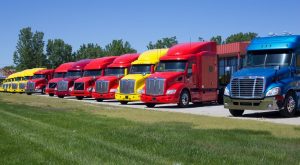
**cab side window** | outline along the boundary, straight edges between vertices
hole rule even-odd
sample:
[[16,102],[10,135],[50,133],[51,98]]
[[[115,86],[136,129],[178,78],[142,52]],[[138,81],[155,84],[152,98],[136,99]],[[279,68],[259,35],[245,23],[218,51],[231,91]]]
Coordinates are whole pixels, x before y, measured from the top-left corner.
[[189,63],[188,66],[187,72],[187,76],[188,78],[192,76],[192,67],[193,63]]

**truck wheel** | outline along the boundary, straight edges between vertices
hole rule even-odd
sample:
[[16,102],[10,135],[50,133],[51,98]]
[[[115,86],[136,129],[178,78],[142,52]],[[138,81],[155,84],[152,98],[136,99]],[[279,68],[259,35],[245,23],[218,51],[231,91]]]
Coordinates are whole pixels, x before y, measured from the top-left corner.
[[49,96],[52,97],[55,95],[53,93],[49,93]]
[[123,105],[125,105],[129,102],[127,101],[121,101],[119,102]]
[[43,88],[41,92],[42,95],[46,94],[45,93],[45,88]]
[[178,106],[182,108],[185,108],[189,106],[190,96],[188,91],[187,90],[183,90],[180,95]]
[[237,117],[239,117],[243,115],[244,111],[245,110],[237,110],[229,109],[229,113],[230,112],[232,116]]
[[80,96],[76,96],[77,100],[83,100],[84,97]]
[[97,99],[96,98],[97,102],[102,102],[104,100],[102,99]]
[[64,98],[64,96],[58,95],[59,98]]
[[151,108],[155,107],[156,104],[152,103],[148,103],[145,105],[149,108]]
[[295,115],[297,108],[297,101],[296,96],[294,92],[289,92],[286,96],[284,102],[284,109],[280,110],[281,115],[285,117],[293,117]]
[[27,93],[27,95],[32,95],[32,93]]

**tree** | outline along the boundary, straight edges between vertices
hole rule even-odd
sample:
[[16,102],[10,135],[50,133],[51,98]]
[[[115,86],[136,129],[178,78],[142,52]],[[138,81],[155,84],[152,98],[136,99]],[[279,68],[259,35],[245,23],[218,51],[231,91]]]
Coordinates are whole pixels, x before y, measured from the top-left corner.
[[105,46],[105,52],[106,56],[118,56],[123,54],[132,53],[136,53],[137,51],[133,48],[131,46],[129,42],[127,41],[123,42],[123,40],[121,39],[119,40],[113,40],[112,42]]
[[43,36],[44,38],[44,33],[36,31],[35,33],[32,33],[31,29],[32,28],[28,27],[20,30],[19,38],[17,43],[16,50],[13,55],[13,59],[15,64],[17,68],[17,70],[21,70],[30,68],[41,67],[45,67],[47,63],[47,61],[46,57],[43,52],[44,45]]
[[178,42],[176,38],[176,36],[172,36],[174,37],[168,37],[157,40],[156,43],[153,44],[152,41],[150,42],[149,43],[147,46],[148,49],[153,49],[166,48],[170,48],[172,46],[177,44]]
[[226,38],[226,43],[240,42],[245,41],[249,41],[253,39],[258,36],[258,34],[253,32],[244,33],[240,32],[240,33],[233,34]]
[[49,62],[49,67],[54,68],[58,67],[61,64],[72,61],[73,60],[72,51],[72,46],[68,44],[67,44],[61,39],[55,39],[53,40],[49,39],[46,48],[46,55]]
[[105,54],[104,50],[98,45],[97,44],[89,43],[87,45],[85,44],[81,45],[79,49],[74,55],[76,61],[77,60],[83,59],[94,58],[103,57]]
[[223,44],[222,36],[218,35],[213,37],[209,40],[212,41],[213,41],[217,43],[218,45]]

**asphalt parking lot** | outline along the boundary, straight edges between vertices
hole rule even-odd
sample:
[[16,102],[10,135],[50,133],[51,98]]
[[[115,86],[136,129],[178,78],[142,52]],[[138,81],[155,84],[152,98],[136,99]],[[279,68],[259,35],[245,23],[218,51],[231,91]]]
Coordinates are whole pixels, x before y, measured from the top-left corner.
[[[146,110],[162,111],[171,112],[184,113],[189,114],[209,116],[218,117],[222,117],[235,119],[250,120],[264,121],[269,122],[283,124],[296,125],[300,125],[300,117],[298,114],[296,117],[290,118],[285,118],[280,115],[278,111],[256,111],[246,110],[243,116],[244,117],[232,117],[228,110],[224,108],[223,109],[223,105],[211,104],[195,105],[191,104],[189,108],[178,108],[176,104],[166,104],[156,105],[155,108],[148,108],[141,102],[133,102],[129,103],[126,105],[122,105],[118,102],[114,100],[109,100],[101,102],[97,102],[96,100],[87,98],[83,100],[78,100],[74,97],[65,97],[64,99],[72,101],[83,101],[88,103],[97,104],[116,106],[132,108],[136,108]],[[61,99],[56,97],[51,97],[51,98],[56,99]],[[45,97],[49,97],[46,95],[39,95]]]

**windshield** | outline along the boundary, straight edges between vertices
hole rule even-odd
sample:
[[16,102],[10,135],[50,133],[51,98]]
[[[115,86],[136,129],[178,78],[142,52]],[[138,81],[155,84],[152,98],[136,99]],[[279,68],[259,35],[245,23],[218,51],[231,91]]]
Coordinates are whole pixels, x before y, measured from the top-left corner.
[[26,80],[30,80],[31,76],[26,76],[22,79]]
[[17,77],[16,79],[15,77],[15,81],[20,81],[21,79],[21,77]]
[[151,73],[151,65],[132,65],[130,70],[130,74],[147,74]]
[[54,73],[54,78],[63,78],[65,74],[66,73],[60,72],[62,73],[57,72],[59,73]]
[[46,75],[42,74],[35,74],[33,77],[33,79],[46,78]]
[[100,76],[102,72],[102,70],[86,70],[88,71],[84,71],[83,76],[83,77],[87,77]]
[[82,76],[81,71],[68,71],[66,77],[81,77]]
[[260,67],[277,66],[286,66],[290,65],[291,61],[292,55],[291,53],[283,52],[273,51],[271,52],[252,52],[248,53],[246,61],[246,67]]
[[162,61],[158,64],[156,72],[157,71],[158,72],[181,72],[185,71],[186,63],[186,61]]
[[125,68],[107,68],[105,71],[105,76],[123,76],[125,71]]

